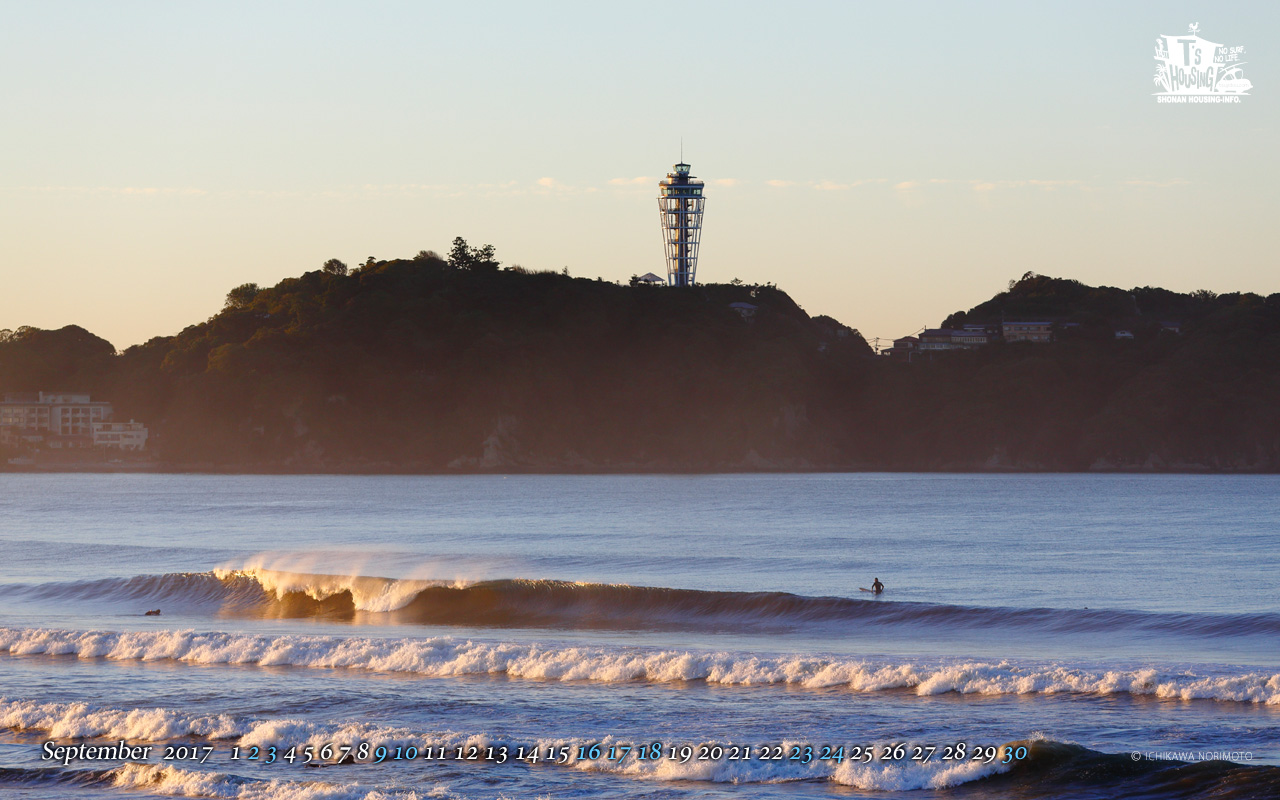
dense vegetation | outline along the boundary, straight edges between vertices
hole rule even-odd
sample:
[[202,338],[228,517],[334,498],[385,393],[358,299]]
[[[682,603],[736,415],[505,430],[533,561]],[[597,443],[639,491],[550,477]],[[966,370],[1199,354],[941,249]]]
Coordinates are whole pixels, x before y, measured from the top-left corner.
[[942,328],[954,328],[969,324],[999,323],[1002,319],[1070,323],[1080,328],[1071,335],[1107,339],[1114,338],[1114,330],[1119,327],[1140,333],[1158,332],[1164,322],[1194,323],[1242,301],[1262,301],[1257,295],[1228,294],[1218,295],[1206,290],[1183,294],[1151,286],[1126,290],[1110,287],[1092,287],[1075,280],[1054,278],[1028,272],[1020,280],[1010,281],[1009,289],[967,311],[958,311],[944,320]]
[[[449,261],[424,252],[417,259],[371,262],[353,271],[338,262],[266,289],[248,283],[229,292],[226,309],[207,322],[113,355],[111,346],[78,330],[20,331],[0,347],[0,385],[8,391],[71,386],[113,399],[121,415],[150,422],[158,450],[170,464],[210,464],[256,468],[437,470],[487,468],[587,469],[616,468],[706,469],[763,463],[796,464],[801,459],[836,460],[823,431],[840,424],[836,412],[871,352],[860,336],[827,319],[812,320],[782,292],[770,286],[708,285],[681,290],[634,286],[498,267],[491,248],[472,249],[456,245]],[[729,306],[736,301],[759,306],[749,321]],[[46,360],[47,341],[65,341],[67,352]]]
[[[943,323],[947,327],[1022,319],[1077,324],[1059,329],[1053,344],[998,343],[973,351],[954,352],[926,364],[903,365],[874,381],[866,400],[899,435],[864,437],[864,452],[879,453],[892,466],[1009,466],[1075,470],[1103,468],[1278,470],[1280,462],[1280,295],[1180,293],[1149,287],[1125,291],[1027,273],[1006,291],[966,312],[956,312]],[[1134,339],[1116,340],[1116,329],[1132,331]],[[1178,334],[1161,327],[1168,322],[1179,323]]]
[[[267,470],[693,470],[765,468],[1022,469],[1144,468],[1277,469],[1280,451],[1280,296],[1183,294],[1148,288],[1125,291],[1029,274],[992,300],[948,318],[944,325],[1032,318],[1075,323],[1052,344],[1000,343],[910,364],[874,357],[861,336],[827,317],[811,318],[775,286],[703,285],[686,289],[624,285],[500,267],[490,248],[471,249],[459,240],[447,260],[425,251],[412,260],[373,261],[351,270],[339,261],[266,289],[249,283],[229,292],[225,309],[209,321],[116,354],[110,344],[81,329],[0,331],[0,390],[84,390],[115,401],[118,417],[145,420],[152,426],[154,450],[168,467]],[[759,307],[749,319],[730,306],[734,302]],[[1115,340],[1115,326],[1134,330],[1134,340]],[[1181,334],[1161,330],[1169,321],[1181,323]]]

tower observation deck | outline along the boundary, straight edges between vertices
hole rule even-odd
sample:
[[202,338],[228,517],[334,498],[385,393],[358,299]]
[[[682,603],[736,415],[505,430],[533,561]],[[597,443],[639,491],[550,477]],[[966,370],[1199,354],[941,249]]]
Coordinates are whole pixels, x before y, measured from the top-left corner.
[[705,198],[703,194],[704,182],[689,175],[690,165],[679,162],[660,184],[660,195],[659,199],[660,220],[665,242],[669,286],[689,286],[694,284]]

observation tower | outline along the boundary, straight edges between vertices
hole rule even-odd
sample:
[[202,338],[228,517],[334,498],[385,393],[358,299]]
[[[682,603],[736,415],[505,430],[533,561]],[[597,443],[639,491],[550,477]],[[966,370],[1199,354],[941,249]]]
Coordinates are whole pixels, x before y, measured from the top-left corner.
[[660,211],[660,220],[665,242],[669,286],[689,286],[694,284],[705,199],[703,195],[704,183],[689,174],[690,164],[678,163],[660,184],[660,195],[658,199]]

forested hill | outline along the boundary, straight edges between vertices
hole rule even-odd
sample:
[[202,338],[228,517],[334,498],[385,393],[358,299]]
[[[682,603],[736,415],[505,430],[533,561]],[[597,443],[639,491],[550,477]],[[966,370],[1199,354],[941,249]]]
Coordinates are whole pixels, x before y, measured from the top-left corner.
[[[1280,295],[1176,293],[1154,288],[1122,290],[1029,274],[992,299],[946,320],[947,327],[1032,318],[1057,325],[1053,343],[1003,342],[907,362],[873,355],[859,334],[827,317],[812,318],[773,286],[703,285],[685,289],[611,283],[498,267],[490,251],[461,251],[472,256],[371,262],[350,272],[337,263],[266,289],[248,285],[231,290],[225,310],[206,322],[116,354],[110,344],[81,329],[0,331],[0,391],[81,390],[115,402],[118,418],[145,420],[161,465],[174,469],[313,471],[655,471],[767,469],[1052,470],[1108,469],[1277,471],[1280,461]],[[1135,338],[1116,339],[1121,326]]]
[[1164,323],[1191,325],[1237,306],[1245,307],[1268,302],[1258,295],[1237,293],[1219,295],[1205,290],[1185,294],[1151,286],[1129,289],[1088,286],[1076,280],[1055,278],[1028,272],[1019,280],[1011,280],[1007,290],[967,311],[958,311],[943,321],[942,328],[956,328],[968,324],[998,323],[1002,320],[1049,321],[1081,328],[1071,333],[1112,338],[1117,327],[1144,334],[1158,332]]
[[974,350],[947,353],[923,364],[899,365],[876,376],[864,401],[895,434],[864,436],[859,452],[876,453],[893,466],[925,468],[1106,469],[1280,471],[1280,294],[1194,292],[1186,294],[1150,287],[1123,290],[1028,273],[992,299],[945,319],[944,327],[1022,320],[1054,323],[1053,343],[1003,342]]
[[498,267],[489,251],[475,250],[447,261],[425,252],[415,259],[370,263],[348,273],[341,265],[286,280],[271,288],[239,286],[228,295],[227,308],[209,321],[113,355],[111,345],[77,328],[49,331],[21,330],[0,347],[0,387],[9,392],[70,387],[115,401],[118,418],[135,418],[151,424],[157,452],[168,465],[222,468],[324,470],[623,469],[725,469],[836,463],[842,458],[825,433],[842,425],[843,399],[855,392],[872,354],[862,337],[828,318],[811,319],[785,293],[771,286],[705,285],[684,289],[620,284]]

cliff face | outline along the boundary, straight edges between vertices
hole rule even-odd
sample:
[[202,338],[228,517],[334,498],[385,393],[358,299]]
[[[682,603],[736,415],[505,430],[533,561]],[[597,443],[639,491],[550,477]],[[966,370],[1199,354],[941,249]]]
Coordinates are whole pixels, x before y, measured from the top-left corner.
[[[1078,321],[1050,344],[997,343],[908,365],[873,356],[860,334],[827,317],[811,318],[774,286],[627,287],[555,274],[502,271],[484,263],[463,270],[428,258],[370,264],[349,275],[312,272],[270,288],[237,287],[224,311],[206,322],[115,355],[109,344],[78,328],[0,334],[0,390],[86,390],[116,403],[118,417],[145,420],[152,427],[154,452],[171,468],[307,471],[656,471],[841,469],[976,470],[1200,469],[1274,471],[1280,461],[1280,295],[1179,295],[1149,288],[1124,292],[1034,276],[962,316],[973,322],[1029,299],[1039,317]],[[1141,309],[1157,298],[1162,319],[1179,312],[1180,333],[1170,333]],[[1110,327],[1122,318],[1136,338],[1117,341]]]

